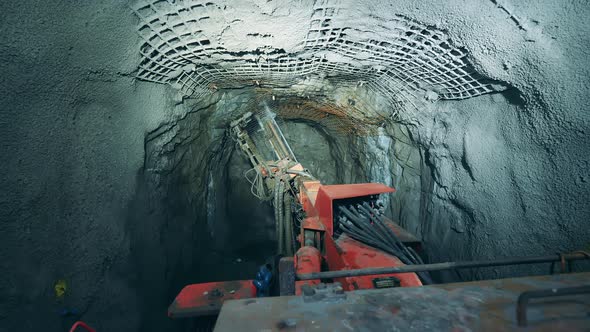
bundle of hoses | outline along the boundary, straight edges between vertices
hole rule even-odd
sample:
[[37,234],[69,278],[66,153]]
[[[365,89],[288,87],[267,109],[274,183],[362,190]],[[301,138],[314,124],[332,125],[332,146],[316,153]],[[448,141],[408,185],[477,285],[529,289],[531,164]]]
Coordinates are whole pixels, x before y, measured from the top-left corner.
[[295,242],[293,232],[292,205],[292,197],[289,191],[285,189],[285,182],[277,179],[274,190],[274,203],[273,201],[275,215],[277,246],[277,254],[283,254],[289,256],[293,255],[294,251],[294,244]]
[[[265,201],[273,199],[272,193],[268,194],[266,192],[264,180],[261,171],[258,170],[257,167],[255,167],[248,170],[244,173],[244,176],[251,186],[251,193],[256,197],[261,200]],[[254,178],[251,178],[251,173],[254,172]]]
[[[339,210],[345,215],[339,219],[342,231],[354,239],[361,242],[383,251],[400,259],[405,265],[424,264],[419,255],[411,248],[406,246],[400,241],[391,228],[386,225],[381,214],[372,208],[368,203],[365,202],[356,206],[352,205],[348,207],[340,206]],[[423,284],[432,284],[432,280],[427,272],[417,272]]]

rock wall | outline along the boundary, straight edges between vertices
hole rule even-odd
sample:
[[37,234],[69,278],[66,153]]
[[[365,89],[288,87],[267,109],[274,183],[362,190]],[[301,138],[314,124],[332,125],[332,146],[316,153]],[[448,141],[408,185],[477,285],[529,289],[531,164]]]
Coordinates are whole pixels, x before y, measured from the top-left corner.
[[[433,190],[421,211],[421,232],[428,240],[432,260],[455,259],[472,259],[541,254],[587,248],[590,242],[589,220],[590,212],[587,202],[590,197],[590,187],[587,183],[589,142],[588,68],[582,64],[588,61],[588,53],[579,46],[588,42],[588,27],[578,25],[579,18],[589,13],[590,8],[584,2],[572,1],[567,3],[501,3],[499,8],[491,6],[489,10],[510,12],[517,29],[507,24],[499,24],[494,14],[473,21],[450,22],[447,10],[464,13],[466,17],[475,17],[485,4],[460,9],[450,3],[439,16],[425,17],[419,14],[415,18],[445,26],[454,40],[460,40],[470,54],[475,67],[489,77],[509,83],[514,87],[501,94],[483,96],[459,102],[447,101],[435,103],[432,113],[424,112],[410,126],[413,137],[424,149],[424,161],[431,169],[432,181],[421,181]],[[493,277],[547,271],[547,266],[530,268],[484,269],[467,273],[466,277]]]
[[[0,175],[0,251],[2,277],[0,281],[0,331],[63,331],[74,317],[60,317],[61,309],[77,310],[98,330],[138,330],[141,323],[140,309],[141,301],[133,278],[142,271],[133,271],[127,223],[130,203],[135,195],[136,177],[144,162],[144,135],[175,110],[164,86],[135,81],[133,75],[138,57],[134,43],[137,39],[127,7],[119,2],[89,3],[25,1],[0,4],[0,24],[3,32],[0,38],[0,82],[3,92],[0,96],[0,134],[2,142],[2,171]],[[67,289],[64,299],[56,299],[54,285],[59,278],[67,281]]]
[[[224,222],[248,209],[228,211],[227,187],[230,183],[238,188],[230,199],[249,203],[248,187],[237,175],[246,164],[233,151],[225,131],[228,122],[253,103],[252,91],[234,87],[191,100],[170,86],[136,80],[142,41],[136,32],[139,20],[125,3],[116,2],[25,1],[0,4],[0,87],[0,135],[3,155],[0,176],[0,294],[0,331],[62,331],[79,315],[99,331],[183,330],[183,324],[168,320],[163,312],[182,284],[249,272],[258,263],[220,250],[236,239],[235,228]],[[338,20],[366,30],[354,36],[388,36],[388,20],[394,18],[443,32],[479,75],[504,84],[498,92],[458,101],[440,100],[430,86],[411,86],[396,91],[403,100],[410,91],[426,91],[419,108],[408,108],[408,103],[389,104],[361,90],[366,82],[353,74],[336,79],[328,76],[299,77],[292,86],[276,86],[313,102],[337,101],[352,113],[368,103],[379,115],[398,114],[377,125],[377,136],[336,135],[329,127],[300,121],[286,124],[286,135],[297,151],[311,151],[300,156],[312,170],[333,182],[383,181],[392,183],[398,190],[389,203],[392,215],[424,240],[429,261],[494,258],[499,256],[541,254],[587,248],[590,242],[590,184],[590,142],[589,61],[590,26],[583,24],[590,13],[587,1],[408,1],[347,3]],[[211,59],[222,64],[239,56],[244,44],[248,55],[269,42],[289,51],[309,31],[299,26],[309,20],[314,2],[289,13],[292,3],[284,1],[276,12],[276,4],[245,4],[236,15],[250,18],[226,32],[232,57]],[[444,281],[540,272],[538,268],[485,269],[437,276]],[[350,69],[359,61],[326,53],[323,58]],[[269,236],[268,219],[257,228],[254,246]],[[274,37],[247,34],[244,24],[279,34]],[[65,298],[56,298],[54,284],[62,278],[68,283]],[[263,206],[251,212],[242,222],[265,218]],[[60,316],[63,309],[80,312],[77,316]],[[257,20],[260,13],[273,19]]]

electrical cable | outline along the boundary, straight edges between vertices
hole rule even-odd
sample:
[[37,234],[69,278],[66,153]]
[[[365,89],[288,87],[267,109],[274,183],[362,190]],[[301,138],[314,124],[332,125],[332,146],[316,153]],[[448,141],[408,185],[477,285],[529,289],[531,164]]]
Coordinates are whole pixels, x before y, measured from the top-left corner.
[[352,210],[342,206],[338,207],[357,227],[356,233],[364,236],[365,238],[369,237],[374,239],[381,243],[387,242],[383,237],[383,235],[378,232],[372,227],[367,227],[367,223],[363,223],[358,217],[353,214]]
[[[264,185],[264,180],[260,172],[255,167],[248,170],[244,172],[244,176],[251,186],[250,189],[251,193],[260,200],[265,201],[271,199],[272,195],[266,195],[266,191]],[[256,174],[254,178],[255,179],[251,179],[249,175],[254,170]]]
[[[340,205],[339,209],[347,219],[341,221],[340,226],[344,232],[353,238],[359,241],[383,251],[396,257],[403,263],[407,265],[419,264],[423,264],[422,260],[414,250],[404,245],[395,234],[392,229],[385,225],[382,215],[375,211],[366,202],[362,205],[345,207]],[[427,272],[418,272],[417,274],[424,284],[431,284],[432,280]]]
[[281,219],[279,210],[279,206],[282,202],[279,201],[280,184],[280,180],[276,179],[275,178],[274,198],[274,202],[275,224],[275,228],[277,243],[277,253],[280,254],[282,250],[281,251],[282,247],[281,248],[282,243],[281,238],[282,240],[281,228],[280,223],[281,225]]
[[285,242],[286,240],[285,247],[287,256],[292,256],[294,253],[294,241],[293,234],[292,201],[291,203],[292,197],[289,192],[285,192],[283,196],[284,212],[285,234]]
[[276,217],[278,218],[278,254],[284,253],[285,249],[286,240],[285,233],[284,206],[284,197],[283,192],[284,194],[285,183],[281,180],[277,178],[278,184],[278,190],[275,194],[277,205],[278,205]]

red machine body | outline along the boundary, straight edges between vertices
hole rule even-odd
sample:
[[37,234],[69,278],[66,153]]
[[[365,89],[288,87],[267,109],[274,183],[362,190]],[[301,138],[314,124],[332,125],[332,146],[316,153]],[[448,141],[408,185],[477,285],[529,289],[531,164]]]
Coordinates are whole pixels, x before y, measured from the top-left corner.
[[[319,181],[305,181],[300,183],[300,187],[298,199],[306,213],[306,217],[301,224],[298,237],[300,247],[293,258],[294,270],[299,274],[303,274],[322,271],[323,266],[333,270],[342,270],[377,267],[387,267],[404,265],[398,258],[364,244],[343,234],[334,239],[334,204],[339,200],[378,195],[395,192],[393,188],[376,183],[337,185],[321,185]],[[256,296],[256,291],[250,279],[241,281],[217,282],[189,285],[183,289],[169,308],[168,313],[171,318],[208,315],[218,313],[224,300],[231,299],[242,299]],[[404,273],[402,274],[374,275],[342,278],[333,280],[341,283],[343,289],[347,291],[373,288],[392,287],[391,280],[398,282],[393,286],[410,287],[423,285],[415,273]],[[408,233],[389,220],[387,225],[403,240],[417,242]],[[320,283],[320,280],[307,280],[305,281],[295,281],[295,294],[301,294],[303,285],[307,284],[311,285]]]
[[[334,236],[334,202],[338,200],[389,193],[394,192],[393,188],[376,183],[337,185],[318,185],[308,182],[303,185],[304,189],[300,193],[300,199],[306,211],[310,215],[302,225],[301,234],[305,234],[314,231],[316,237],[321,239],[319,244],[315,240],[313,244],[322,248],[323,258],[330,270],[344,270],[364,268],[396,266],[404,265],[398,258],[364,244],[343,234],[335,241]],[[334,281],[339,282],[346,291],[377,288],[375,280],[385,280],[389,277],[393,277],[399,281],[401,287],[421,286],[422,284],[417,275],[413,273],[406,273],[402,274],[373,275],[335,279]],[[296,294],[301,294],[301,287],[305,284],[318,284],[320,280],[296,281]],[[309,246],[303,245],[296,254],[296,263],[301,253],[307,253]],[[316,266],[304,272],[297,269],[297,273],[309,273],[322,268],[319,261]],[[398,236],[403,235],[400,229],[390,221],[389,225]],[[317,227],[318,223],[323,227]]]
[[364,183],[362,184],[323,185],[319,187],[315,204],[315,207],[318,212],[318,216],[320,220],[326,227],[327,232],[331,235],[333,235],[334,223],[334,203],[336,200],[382,194],[395,192],[395,189],[378,183]]
[[178,295],[168,309],[168,316],[172,318],[178,318],[196,316],[205,316],[218,313],[224,301],[232,299],[236,299],[251,298],[256,296],[256,290],[252,283],[252,280],[235,280],[237,281],[215,282],[193,284],[185,286]]

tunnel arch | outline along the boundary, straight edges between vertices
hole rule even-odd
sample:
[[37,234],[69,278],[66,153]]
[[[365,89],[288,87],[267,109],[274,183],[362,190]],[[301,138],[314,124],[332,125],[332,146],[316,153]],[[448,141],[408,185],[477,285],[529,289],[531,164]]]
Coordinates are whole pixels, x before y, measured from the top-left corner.
[[[454,46],[444,32],[400,15],[382,17],[375,13],[363,18],[362,29],[356,28],[354,5],[338,1],[315,1],[296,9],[285,2],[277,1],[260,6],[250,3],[231,3],[207,1],[172,2],[165,0],[139,1],[131,10],[139,19],[138,31],[143,41],[140,48],[142,56],[137,77],[144,80],[168,84],[178,90],[179,98],[188,97],[199,98],[221,88],[232,88],[261,84],[286,89],[299,94],[317,95],[322,86],[366,84],[370,89],[386,98],[391,106],[391,116],[419,111],[424,105],[440,100],[463,99],[506,89],[501,85],[496,84],[475,71],[468,61],[465,49]],[[301,20],[290,20],[287,8],[301,16]],[[268,24],[256,25],[256,20],[264,20]],[[273,25],[283,25],[283,29],[273,30]],[[241,31],[235,31],[234,25],[240,25]],[[273,16],[264,16],[271,11]]]

